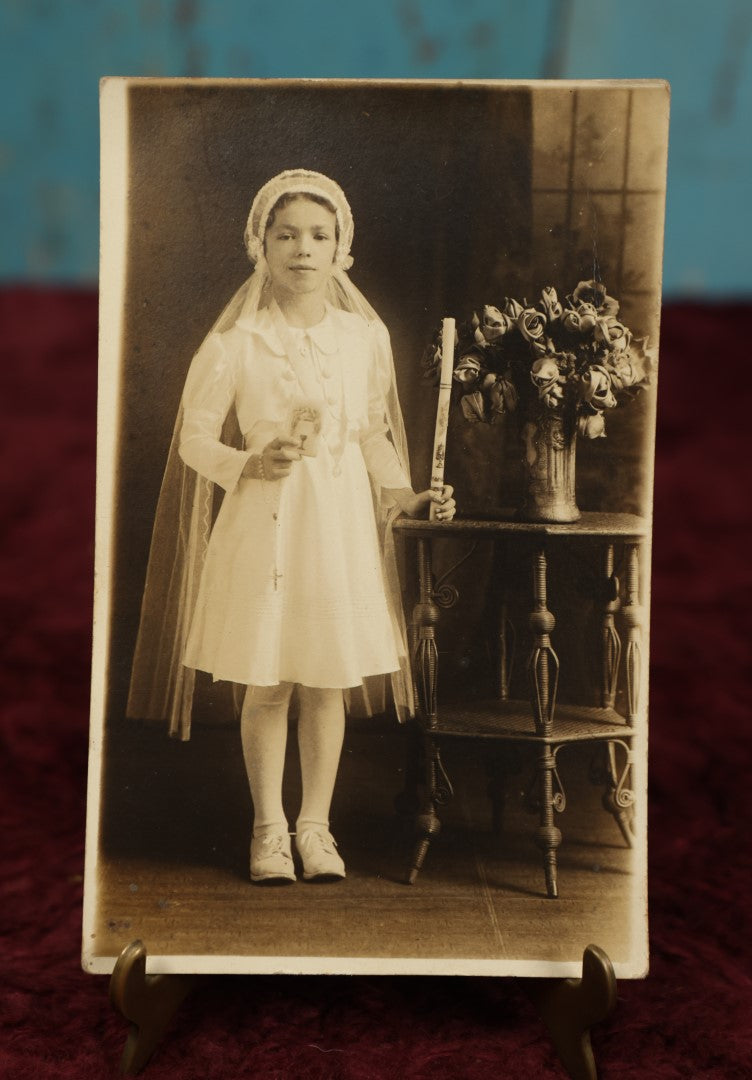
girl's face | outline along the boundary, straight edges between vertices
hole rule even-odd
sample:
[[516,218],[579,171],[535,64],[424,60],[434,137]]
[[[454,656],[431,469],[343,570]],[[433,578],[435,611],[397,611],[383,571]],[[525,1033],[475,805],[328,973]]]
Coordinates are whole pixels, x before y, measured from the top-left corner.
[[273,289],[288,294],[323,294],[333,269],[336,249],[336,215],[329,209],[300,195],[276,212],[273,222],[265,232],[265,252]]

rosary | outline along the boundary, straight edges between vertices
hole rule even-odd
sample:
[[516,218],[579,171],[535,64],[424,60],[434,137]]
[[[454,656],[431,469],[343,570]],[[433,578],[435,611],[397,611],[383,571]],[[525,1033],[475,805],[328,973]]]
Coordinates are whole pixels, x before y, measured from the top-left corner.
[[266,480],[262,478],[261,481],[262,492],[265,503],[271,508],[273,520],[275,524],[274,551],[274,563],[272,573],[272,578],[275,592],[278,591],[278,584],[283,575],[278,569],[277,560],[278,549],[279,515],[279,489],[277,486],[275,496],[271,502],[267,499]]

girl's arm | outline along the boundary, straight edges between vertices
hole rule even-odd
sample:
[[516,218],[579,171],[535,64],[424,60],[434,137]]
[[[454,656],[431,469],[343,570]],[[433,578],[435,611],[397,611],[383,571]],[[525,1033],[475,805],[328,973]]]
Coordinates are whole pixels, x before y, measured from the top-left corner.
[[403,509],[403,501],[414,496],[409,476],[405,471],[389,435],[389,429],[386,419],[386,398],[389,393],[392,379],[392,363],[388,332],[382,324],[375,324],[370,329],[372,334],[367,372],[367,428],[360,433],[360,446],[367,469],[373,481]]
[[194,358],[187,378],[183,396],[183,420],[180,434],[179,453],[186,465],[227,491],[234,489],[250,458],[250,453],[232,448],[221,441],[222,426],[234,400],[236,389],[235,367],[225,348],[221,335],[213,334],[206,341]]
[[[438,503],[440,507],[436,515],[438,520],[452,520],[456,509],[451,486],[445,485],[442,491],[426,490],[416,494],[410,484],[410,479],[403,469],[394,446],[389,437],[385,414],[385,398],[390,380],[391,352],[386,329],[380,326],[375,329],[376,337],[368,375],[368,428],[361,437],[360,444],[368,472],[388,497],[409,517],[427,517],[432,502]],[[388,364],[379,362],[379,357],[390,357]]]
[[446,484],[440,492],[429,489],[416,494],[402,468],[393,445],[387,436],[387,426],[382,417],[380,421],[372,417],[366,436],[361,441],[361,448],[368,472],[388,497],[396,503],[404,513],[411,517],[427,517],[431,502],[438,502],[437,520],[452,520],[456,509],[452,486]]
[[293,462],[302,458],[299,440],[278,437],[270,441],[260,453],[251,454],[242,472],[243,477],[265,481],[273,481],[281,479],[289,475],[292,469]]
[[456,509],[452,486],[444,485],[442,491],[428,489],[417,494],[411,488],[391,489],[386,492],[407,516],[416,518],[427,517],[432,502],[439,505],[436,515],[437,520],[448,521],[454,517]]

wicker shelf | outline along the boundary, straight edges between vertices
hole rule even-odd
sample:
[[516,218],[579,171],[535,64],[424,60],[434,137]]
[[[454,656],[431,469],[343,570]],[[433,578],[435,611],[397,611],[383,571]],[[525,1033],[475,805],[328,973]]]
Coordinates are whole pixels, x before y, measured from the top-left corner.
[[613,709],[557,704],[551,736],[542,736],[536,732],[530,701],[489,699],[454,706],[447,704],[441,706],[435,725],[430,727],[430,731],[443,737],[467,737],[519,741],[543,742],[553,744],[613,739],[631,736],[632,729],[624,718]]

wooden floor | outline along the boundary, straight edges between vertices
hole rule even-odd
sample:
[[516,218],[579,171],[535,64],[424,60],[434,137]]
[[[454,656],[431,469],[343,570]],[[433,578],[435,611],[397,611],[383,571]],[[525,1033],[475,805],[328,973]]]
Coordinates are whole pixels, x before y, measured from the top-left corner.
[[[638,973],[645,934],[633,853],[626,848],[613,819],[600,808],[600,792],[587,781],[588,747],[563,750],[559,761],[569,806],[557,821],[565,837],[559,852],[559,900],[546,899],[542,869],[533,836],[536,822],[517,799],[511,800],[502,836],[492,833],[482,747],[464,742],[447,744],[443,757],[456,792],[453,802],[442,811],[443,831],[432,845],[416,885],[405,885],[412,839],[392,809],[403,778],[404,736],[395,724],[375,721],[350,724],[331,823],[347,865],[347,879],[338,883],[259,887],[248,882],[249,803],[235,729],[198,729],[189,744],[175,743],[155,728],[119,727],[109,734],[95,926],[91,948],[96,957],[115,957],[134,937],[144,940],[150,956],[193,955],[259,957],[385,958],[388,970],[399,971],[402,957],[429,962],[425,970],[452,970],[453,961],[471,961],[480,973],[502,973],[509,961],[526,960],[578,962],[587,943],[600,944],[623,972]],[[289,757],[288,814],[294,822],[299,789],[292,735]],[[519,776],[521,788],[529,778],[527,768]],[[346,961],[328,969],[349,970]]]

